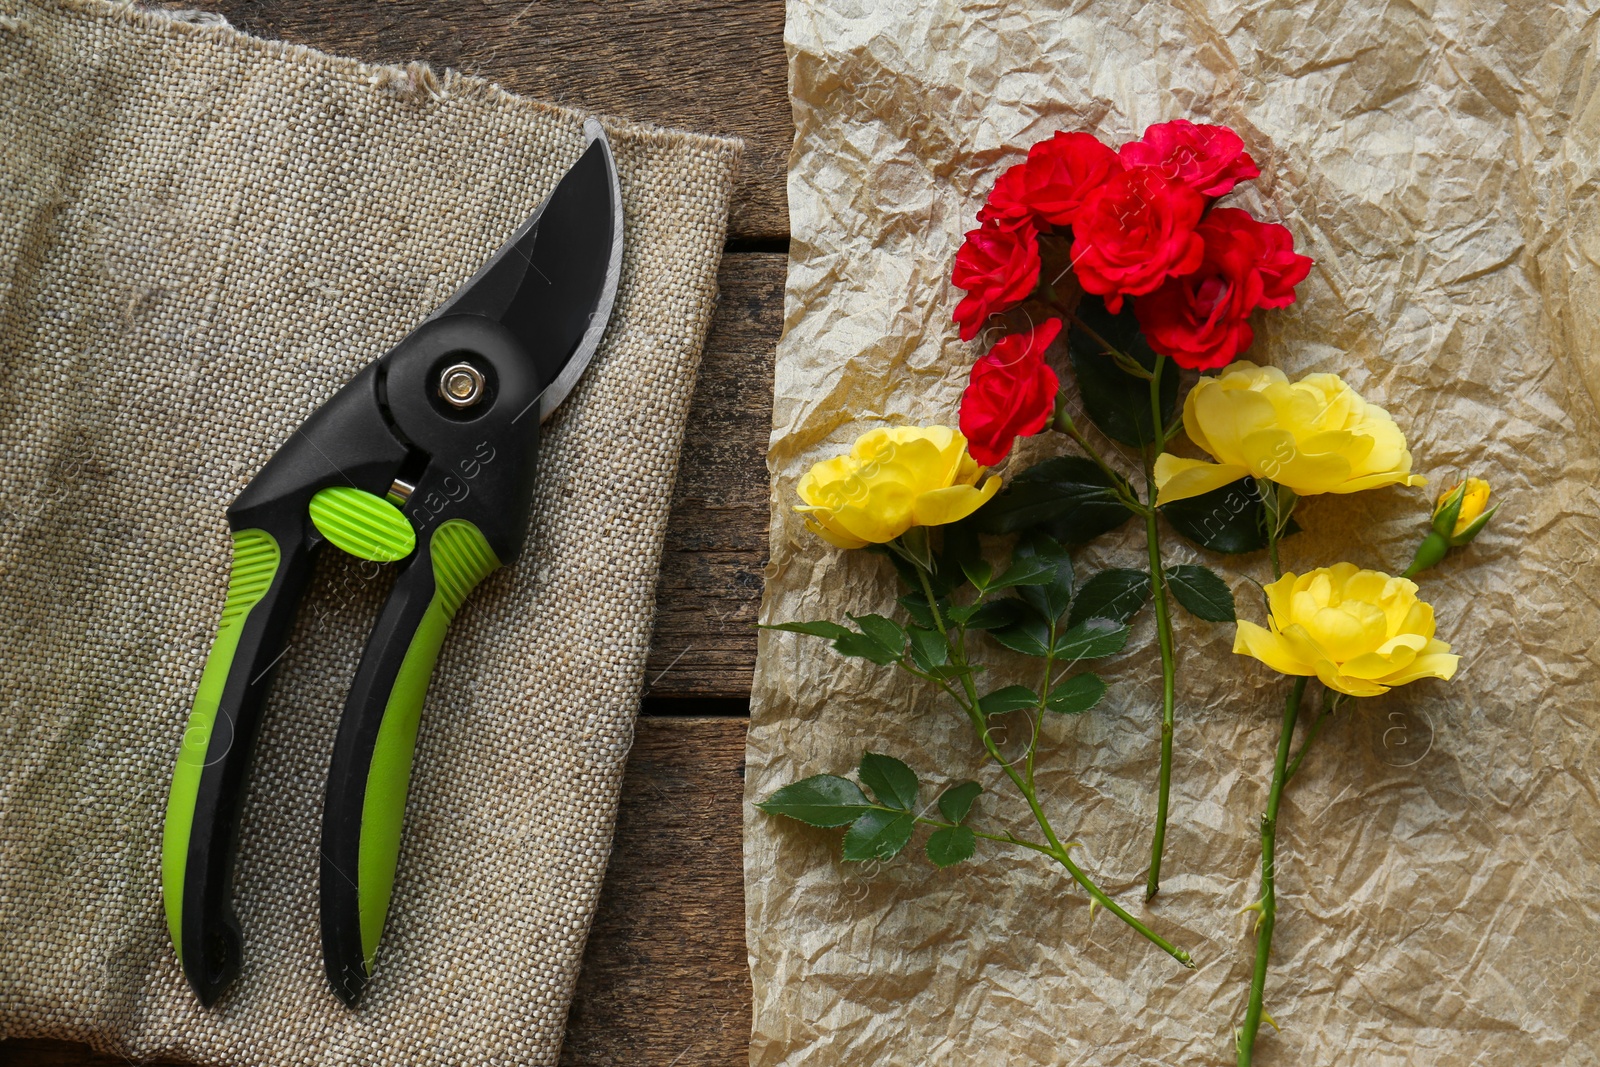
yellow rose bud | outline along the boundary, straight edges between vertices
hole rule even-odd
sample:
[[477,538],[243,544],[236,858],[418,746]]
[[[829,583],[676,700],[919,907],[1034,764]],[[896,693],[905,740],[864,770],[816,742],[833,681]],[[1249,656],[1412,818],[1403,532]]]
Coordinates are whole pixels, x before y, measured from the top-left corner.
[[1486,480],[1470,476],[1464,483],[1457,483],[1438,497],[1434,513],[1436,519],[1452,504],[1458,493],[1460,502],[1452,530],[1440,531],[1453,541],[1461,538],[1485,512],[1491,493],[1491,487]]
[[1412,459],[1400,430],[1386,411],[1365,401],[1336,375],[1319,372],[1291,384],[1281,370],[1242,361],[1230,365],[1219,377],[1202,377],[1186,398],[1183,427],[1192,441],[1216,460],[1215,464],[1162,453],[1154,467],[1159,504],[1198,496],[1249,476],[1276,482],[1300,496],[1352,492],[1394,484],[1423,485],[1426,479],[1410,473]]
[[1241,620],[1237,625],[1234,652],[1254,657],[1283,674],[1317,677],[1330,688],[1350,696],[1375,696],[1397,685],[1427,677],[1449,679],[1456,671],[1460,657],[1450,654],[1450,645],[1436,639],[1433,607],[1417,598],[1417,586],[1409,580],[1343,563],[1297,575],[1289,573],[1265,587],[1270,611],[1269,629]]
[[858,548],[893,540],[914,527],[943,525],[965,518],[994,496],[1000,487],[999,477],[982,478],[985,472],[966,452],[966,437],[946,426],[902,427],[871,430],[856,441],[848,454],[817,463],[800,481],[796,489],[804,504],[794,509],[806,515],[806,527],[839,548]]

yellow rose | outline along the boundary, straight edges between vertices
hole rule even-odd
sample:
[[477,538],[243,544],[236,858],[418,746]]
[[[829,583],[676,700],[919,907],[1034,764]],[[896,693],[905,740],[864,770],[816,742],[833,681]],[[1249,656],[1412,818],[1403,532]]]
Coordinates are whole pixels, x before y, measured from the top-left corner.
[[[1434,513],[1436,521],[1459,494],[1459,507],[1452,529],[1438,531],[1451,540],[1452,544],[1458,546],[1471,540],[1488,520],[1484,513],[1491,494],[1491,487],[1487,481],[1474,477],[1468,477],[1464,484],[1456,484],[1438,496]],[[1468,532],[1481,517],[1485,521],[1468,536]]]
[[1436,639],[1433,607],[1417,598],[1417,586],[1411,581],[1343,563],[1298,575],[1289,573],[1265,587],[1270,611],[1269,630],[1244,620],[1238,621],[1234,652],[1254,657],[1283,674],[1317,677],[1331,689],[1353,696],[1375,696],[1399,685],[1425,677],[1448,679],[1456,672],[1459,657],[1450,653],[1450,645]]
[[839,548],[856,548],[890,541],[916,526],[935,526],[958,521],[974,512],[1000,489],[999,477],[983,478],[985,471],[966,451],[966,437],[946,426],[913,427],[907,426],[873,430],[858,438],[847,455],[819,462],[801,479],[796,490],[805,503],[794,510],[807,515],[806,527]]
[[1214,463],[1161,454],[1154,465],[1159,504],[1197,496],[1250,476],[1275,482],[1302,496],[1329,493],[1348,493],[1392,484],[1423,485],[1426,480],[1410,473],[1412,460],[1402,433],[1386,411],[1365,401],[1337,376],[1321,372],[1291,384],[1281,370],[1242,361],[1230,365],[1219,377],[1202,377],[1186,398],[1183,427],[1192,441],[1218,461]]

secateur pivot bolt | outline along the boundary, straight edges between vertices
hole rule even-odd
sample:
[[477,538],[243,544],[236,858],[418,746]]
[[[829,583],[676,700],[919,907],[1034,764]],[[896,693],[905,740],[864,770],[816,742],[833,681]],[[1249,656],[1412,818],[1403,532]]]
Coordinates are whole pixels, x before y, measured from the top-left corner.
[[475,405],[483,398],[485,390],[485,379],[481,371],[468,362],[458,362],[445,368],[441,374],[438,392],[445,401],[454,407],[463,409]]

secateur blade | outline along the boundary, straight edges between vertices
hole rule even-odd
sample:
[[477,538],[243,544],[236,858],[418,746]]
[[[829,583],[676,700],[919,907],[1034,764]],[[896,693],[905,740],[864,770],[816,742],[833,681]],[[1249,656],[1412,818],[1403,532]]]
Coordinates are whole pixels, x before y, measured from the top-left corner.
[[430,320],[457,314],[475,314],[494,319],[509,329],[538,365],[538,379],[548,383],[539,402],[539,421],[547,419],[571,391],[595,354],[610,315],[620,277],[623,235],[620,188],[609,145],[598,120],[590,119],[583,124],[589,147],[538,209],[468,281],[430,316]]

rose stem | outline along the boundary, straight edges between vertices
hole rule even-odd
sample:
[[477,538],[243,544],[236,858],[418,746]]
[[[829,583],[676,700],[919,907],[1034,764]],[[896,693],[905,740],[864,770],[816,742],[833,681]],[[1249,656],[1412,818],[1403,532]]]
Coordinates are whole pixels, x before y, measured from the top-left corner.
[[1287,777],[1287,765],[1300,704],[1308,679],[1297,678],[1285,703],[1273,774],[1266,811],[1260,822],[1262,896],[1251,908],[1258,911],[1256,954],[1247,1009],[1243,1027],[1236,1037],[1238,1067],[1250,1067],[1254,1044],[1263,1015],[1263,993],[1275,923],[1275,833],[1280,802]]
[[[1158,441],[1145,449],[1145,470],[1148,505],[1145,512],[1148,553],[1163,678],[1163,701],[1157,810],[1146,889],[1146,900],[1153,899],[1159,892],[1161,867],[1168,816],[1175,715],[1175,651],[1167,591],[1160,550],[1153,454],[1162,447]],[[1153,433],[1159,437],[1164,432],[1160,396],[1161,378],[1167,358],[1159,355],[1149,384]]]
[[[1059,840],[1040,804],[1035,790],[1002,755],[992,737],[982,712],[978,708],[979,700],[969,672],[964,672],[962,681],[966,696],[965,700],[943,679],[938,680],[940,685],[965,712],[987,753],[1002,769],[1022,794],[1049,844],[1046,854],[1056,860],[1095,901],[1186,967],[1192,969],[1196,967],[1187,951],[1178,949],[1116,903],[1070,859],[1069,847]],[[958,667],[966,665],[964,642],[951,640],[934,595],[928,573],[920,563],[913,563],[937,628],[949,647]]]

